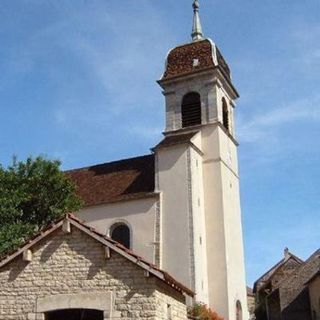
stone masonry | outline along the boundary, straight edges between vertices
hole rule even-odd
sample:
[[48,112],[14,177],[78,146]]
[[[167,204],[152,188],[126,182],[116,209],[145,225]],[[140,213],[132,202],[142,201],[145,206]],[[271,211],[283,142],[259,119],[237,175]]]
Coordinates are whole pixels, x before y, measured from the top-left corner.
[[106,258],[104,246],[93,238],[73,226],[70,233],[65,233],[59,228],[32,247],[32,262],[24,262],[20,255],[0,269],[0,320],[32,320],[45,319],[45,312],[61,308],[67,308],[81,307],[103,309],[105,319],[186,319],[186,308],[184,295],[157,278],[148,274],[141,268],[112,250],[110,258]]

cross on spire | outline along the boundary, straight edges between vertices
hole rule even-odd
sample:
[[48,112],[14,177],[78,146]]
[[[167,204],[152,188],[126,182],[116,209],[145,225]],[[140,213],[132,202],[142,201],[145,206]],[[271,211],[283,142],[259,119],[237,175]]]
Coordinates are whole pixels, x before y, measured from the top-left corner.
[[199,2],[198,0],[194,0],[193,5],[194,16],[193,17],[193,23],[192,34],[191,34],[193,42],[198,41],[203,39],[203,34],[200,20],[199,11]]

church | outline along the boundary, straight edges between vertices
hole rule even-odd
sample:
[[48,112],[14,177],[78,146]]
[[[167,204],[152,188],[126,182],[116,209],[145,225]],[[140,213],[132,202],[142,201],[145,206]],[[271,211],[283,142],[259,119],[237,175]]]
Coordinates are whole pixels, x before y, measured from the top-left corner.
[[[171,49],[166,57],[164,73],[158,81],[165,101],[165,127],[162,141],[151,148],[151,153],[137,157],[71,170],[66,173],[75,183],[79,195],[84,201],[83,209],[51,227],[45,235],[40,235],[33,242],[0,263],[0,284],[13,283],[28,271],[25,280],[12,285],[12,293],[18,286],[24,293],[30,276],[43,272],[39,267],[40,263],[62,266],[61,272],[67,272],[62,281],[67,281],[67,276],[72,279],[62,288],[55,279],[45,285],[52,288],[51,294],[66,293],[72,285],[78,296],[60,296],[55,301],[52,297],[39,299],[28,319],[43,319],[43,311],[52,303],[65,309],[71,305],[78,309],[81,303],[95,301],[96,309],[104,310],[101,318],[109,319],[111,298],[106,293],[101,296],[89,296],[91,285],[96,289],[103,284],[99,268],[94,270],[87,264],[80,270],[77,266],[82,265],[86,258],[99,259],[100,268],[103,264],[101,255],[110,260],[110,249],[118,254],[112,257],[114,265],[108,272],[125,278],[124,282],[129,283],[134,287],[139,281],[149,287],[150,283],[148,279],[150,274],[157,279],[151,284],[156,292],[167,292],[166,298],[157,293],[161,302],[170,298],[161,310],[174,306],[178,310],[182,310],[182,294],[186,295],[188,304],[198,301],[206,304],[226,320],[248,320],[240,199],[235,116],[237,99],[239,95],[232,81],[230,69],[221,52],[212,40],[203,35],[199,14],[199,1],[195,0],[193,4],[193,24],[191,41]],[[173,311],[181,317],[167,316],[151,317],[155,305],[143,316],[149,319],[184,319],[185,311]],[[33,272],[15,261],[19,254],[23,255],[23,262],[34,264]],[[29,294],[35,294],[42,279],[33,279]],[[82,277],[81,270],[88,272],[85,284],[76,277]],[[59,240],[58,233],[68,243],[69,247]],[[61,319],[49,314],[45,319]],[[130,318],[119,313],[116,318]],[[93,284],[86,281],[99,279]],[[31,249],[39,246],[33,254]],[[148,307],[149,296],[145,295]],[[128,261],[135,262],[134,268]],[[78,256],[85,251],[85,257]],[[50,271],[42,275],[50,276]],[[27,309],[29,301],[24,301]],[[108,281],[109,289],[113,282]],[[118,307],[124,307],[124,301]]]
[[198,0],[193,2],[194,11],[192,35],[192,41],[178,46],[170,50],[166,58],[164,71],[159,83],[165,99],[165,127],[163,140],[151,149],[152,153],[140,157],[101,164],[69,171],[69,175],[76,184],[79,195],[85,200],[85,207],[76,215],[101,232],[108,235],[130,249],[168,272],[187,287],[196,292],[196,299],[210,306],[227,320],[247,319],[247,309],[245,275],[239,189],[239,179],[234,115],[236,108],[235,102],[239,95],[232,82],[230,69],[221,52],[211,39],[204,37],[200,21]]

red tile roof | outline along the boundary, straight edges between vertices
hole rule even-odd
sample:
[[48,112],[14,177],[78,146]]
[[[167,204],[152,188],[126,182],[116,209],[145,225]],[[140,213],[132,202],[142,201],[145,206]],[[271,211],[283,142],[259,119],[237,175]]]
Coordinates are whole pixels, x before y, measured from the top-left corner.
[[69,221],[72,225],[86,233],[101,243],[147,271],[152,275],[163,281],[168,285],[181,293],[185,293],[192,297],[196,294],[191,290],[176,280],[166,272],[160,269],[155,265],[149,262],[109,237],[99,232],[94,228],[89,226],[83,221],[71,214],[67,214],[66,216],[49,225],[31,238],[16,250],[4,257],[0,257],[0,269],[4,266],[40,241],[63,225],[63,221]]
[[[205,40],[193,42],[177,47],[171,50],[168,55],[167,59],[166,68],[162,80],[165,80],[174,77],[187,74],[194,72],[203,70],[207,69],[211,67],[219,67],[222,72],[226,78],[230,81],[231,79],[230,70],[219,49],[215,46],[216,51],[214,52],[213,48],[214,44],[210,40],[206,39]],[[216,55],[218,65],[216,66],[213,59],[213,55]],[[194,66],[194,59],[198,59],[198,65]]]
[[[184,74],[205,69],[209,67],[214,67],[214,64],[212,54],[212,46],[209,40],[204,40],[202,41],[194,42],[174,48],[169,54],[167,58],[167,64],[163,79],[165,79]],[[199,65],[196,67],[193,66],[193,62],[194,58],[199,60]]]
[[107,203],[145,197],[154,196],[155,175],[154,160],[154,154],[107,163],[97,165],[68,171],[66,173],[76,185],[77,194],[84,200],[86,206],[92,206]]

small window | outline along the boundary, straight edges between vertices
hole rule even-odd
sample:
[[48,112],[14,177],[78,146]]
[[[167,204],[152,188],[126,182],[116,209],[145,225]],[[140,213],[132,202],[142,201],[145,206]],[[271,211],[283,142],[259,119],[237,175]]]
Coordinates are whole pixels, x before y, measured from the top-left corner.
[[191,92],[191,93],[186,94],[183,99],[181,108],[182,122],[182,127],[187,127],[201,124],[201,99],[199,94],[195,92]]
[[242,320],[242,306],[240,301],[238,300],[236,303],[236,320]]
[[130,238],[131,238],[130,234],[130,230],[128,226],[126,224],[122,223],[117,223],[110,228],[110,237],[114,240],[118,242],[127,248],[130,249]]
[[228,106],[226,101],[223,97],[222,102],[223,119],[223,124],[225,128],[226,128],[228,132],[229,130],[229,117]]

